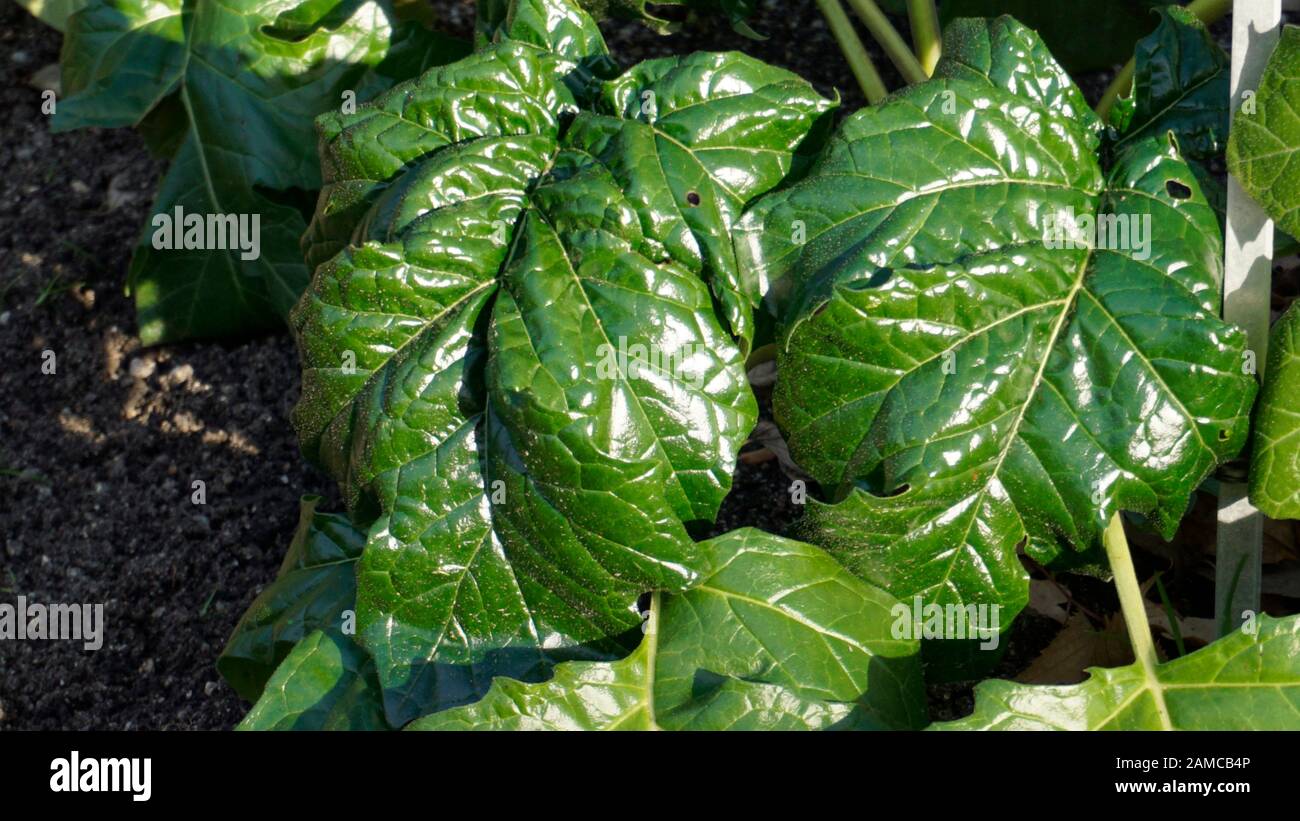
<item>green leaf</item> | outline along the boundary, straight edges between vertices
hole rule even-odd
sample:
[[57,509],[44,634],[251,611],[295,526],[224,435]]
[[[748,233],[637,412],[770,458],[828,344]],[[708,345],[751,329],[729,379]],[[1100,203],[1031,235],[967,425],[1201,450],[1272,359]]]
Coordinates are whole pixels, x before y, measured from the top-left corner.
[[81,127],[125,127],[137,125],[161,100],[176,89],[185,69],[185,34],[181,0],[93,0],[70,19],[61,56],[61,80],[64,99],[60,100],[51,126],[57,131]]
[[68,18],[82,8],[85,4],[85,0],[14,0],[17,4],[48,25],[61,32],[66,30]]
[[299,524],[275,581],[256,598],[235,628],[217,663],[218,670],[241,697],[253,701],[259,697],[267,680],[294,646],[316,629],[339,628],[342,612],[355,606],[355,567],[366,538],[365,530],[356,528],[345,515],[316,512],[321,497],[307,496],[301,501]]
[[568,89],[556,81],[556,76],[567,74],[573,65],[553,53],[542,52],[526,44],[507,41],[403,83],[376,101],[377,105],[360,107],[353,114],[333,113],[321,117],[318,123],[323,181],[322,193],[302,248],[312,270],[346,247],[358,223],[389,185],[426,155],[455,144],[479,138],[530,135],[555,138],[561,115],[575,107]]
[[733,333],[740,338],[746,355],[753,336],[753,312],[761,295],[757,285],[739,265],[729,235],[747,203],[782,181],[791,171],[799,153],[816,151],[832,105],[800,78],[739,53],[695,53],[687,56],[645,61],[606,85],[600,109],[622,119],[590,119],[592,137],[582,136],[596,145],[608,142],[612,159],[606,162],[618,182],[643,211],[657,217],[646,223],[648,236],[666,246],[670,255],[708,279]]
[[701,544],[714,569],[698,585],[681,595],[654,595],[640,646],[626,658],[613,662],[572,662],[558,666],[552,679],[534,685],[499,677],[481,702],[421,718],[412,729],[792,729],[917,727],[926,719],[916,641],[895,639],[891,632],[896,602],[888,595],[859,581],[818,548],[746,528]]
[[1172,130],[1185,159],[1206,162],[1221,155],[1226,147],[1229,129],[1229,58],[1196,15],[1177,5],[1159,9],[1160,22],[1155,31],[1138,42],[1135,52],[1135,75],[1127,121],[1110,143],[1112,151],[1121,152],[1128,146],[1153,137],[1159,138]]
[[1180,7],[1170,6],[1159,10],[1161,20],[1155,31],[1138,42],[1135,53],[1135,75],[1132,95],[1119,101],[1112,111],[1111,128],[1107,133],[1107,147],[1113,157],[1146,140],[1172,133],[1184,158],[1188,160],[1206,198],[1217,215],[1221,229],[1226,220],[1226,176],[1216,168],[1229,139],[1229,59],[1197,16]]
[[[62,61],[66,99],[59,102],[53,129],[139,125],[175,92],[186,116],[166,119],[184,129],[175,141],[180,146],[162,185],[132,262],[130,282],[137,298],[142,342],[150,344],[187,338],[241,335],[279,326],[309,278],[297,245],[305,227],[303,193],[321,186],[311,122],[318,113],[342,105],[345,90],[363,100],[413,72],[464,53],[452,41],[412,24],[396,23],[388,0],[302,2],[292,5],[266,0],[94,0],[70,20]],[[207,221],[217,215],[244,215],[243,236],[221,238],[210,230],[201,250],[169,248],[167,222],[176,218],[177,212]]]
[[236,729],[244,730],[386,730],[378,686],[374,676],[374,664],[355,642],[335,629],[315,631],[299,642],[275,671],[260,698]]
[[941,21],[946,31],[949,23],[963,17],[990,18],[1005,15],[1011,16],[1038,34],[1067,70],[1074,73],[1111,69],[1132,57],[1135,41],[1150,32],[1157,23],[1152,9],[1165,5],[1167,0],[1093,0],[1087,3],[1060,3],[1037,0],[944,0],[939,6]]
[[1278,228],[1293,236],[1300,234],[1300,165],[1292,161],[1300,147],[1300,75],[1300,27],[1285,25],[1282,30],[1279,43],[1267,63],[1256,94],[1237,112],[1229,138],[1227,157],[1229,171],[1277,224]]
[[[1276,619],[1261,614],[1256,625],[1257,635],[1237,631],[1193,653],[1146,670],[1140,663],[1117,669],[1092,669],[1089,679],[1075,686],[1033,686],[992,679],[975,686],[976,711],[968,718],[932,725],[933,730],[1300,730],[1300,617]],[[1167,716],[1158,707],[1158,699],[1163,700]]]
[[[354,114],[321,120],[327,178],[315,224],[320,248],[349,243],[320,268],[291,319],[305,364],[303,399],[293,415],[306,453],[329,469],[360,516],[378,515],[359,568],[359,641],[374,655],[390,722],[398,726],[432,709],[475,701],[496,674],[538,681],[558,662],[624,656],[623,634],[638,626],[635,599],[646,590],[681,591],[697,581],[705,565],[690,531],[710,525],[730,484],[738,451],[757,417],[740,346],[713,305],[715,293],[735,295],[736,326],[746,324],[745,297],[734,290],[726,222],[745,201],[780,183],[808,131],[831,105],[789,74],[733,53],[647,63],[609,84],[594,113],[581,111],[562,134],[561,118],[575,107],[566,81],[574,64],[556,52],[508,39],[400,86]],[[653,123],[640,102],[655,99]]]
[[1056,113],[1077,121],[1086,131],[1100,134],[1102,126],[1081,92],[1044,43],[1035,33],[1008,15],[992,19],[967,18],[954,20],[945,28],[941,62],[936,68],[936,76],[971,81],[980,84],[991,84],[1012,94],[1034,100]]
[[619,71],[617,64],[610,58],[601,32],[593,18],[566,0],[484,0],[477,4],[475,43],[479,49],[508,40],[530,44],[554,53],[574,62],[578,68],[565,79],[576,98],[586,105],[599,93],[600,83],[617,75]]
[[1272,519],[1300,519],[1300,304],[1295,304],[1276,322],[1271,332],[1265,380],[1256,412],[1250,479],[1250,497],[1253,504]]
[[[847,119],[808,178],[764,198],[746,216],[736,244],[774,291],[786,290],[774,411],[796,459],[838,504],[811,503],[798,531],[803,538],[826,547],[854,571],[904,600],[920,595],[928,604],[1001,604],[1003,626],[1027,601],[1027,576],[1017,556],[1018,545],[1041,563],[1055,559],[1062,544],[1081,552],[1094,547],[1113,512],[1139,511],[1168,539],[1199,482],[1244,445],[1255,387],[1241,367],[1245,334],[1217,318],[1222,248],[1217,223],[1189,167],[1164,139],[1135,144],[1104,174],[1099,161],[1094,119],[1073,105],[1078,93],[1060,85],[1060,74],[1029,62],[1020,68],[959,52],[963,41],[948,40],[937,77]],[[1143,237],[1065,247],[1073,218],[1119,215]],[[1013,92],[1007,77],[1053,77],[1049,96]],[[1003,25],[996,37],[1033,38],[1021,27]],[[1000,66],[981,82],[971,77],[971,66]]]

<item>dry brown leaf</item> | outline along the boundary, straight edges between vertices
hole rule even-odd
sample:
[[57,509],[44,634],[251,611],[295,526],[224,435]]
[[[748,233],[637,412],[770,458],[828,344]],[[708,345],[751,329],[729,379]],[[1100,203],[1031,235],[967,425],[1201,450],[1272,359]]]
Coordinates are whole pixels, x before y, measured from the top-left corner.
[[1100,630],[1094,628],[1084,614],[1076,610],[1067,620],[1065,626],[1032,663],[1015,678],[1017,682],[1039,684],[1075,684],[1087,678],[1087,669],[1093,667],[1118,667],[1132,663],[1134,659],[1121,617],[1117,614],[1108,618],[1105,627]]

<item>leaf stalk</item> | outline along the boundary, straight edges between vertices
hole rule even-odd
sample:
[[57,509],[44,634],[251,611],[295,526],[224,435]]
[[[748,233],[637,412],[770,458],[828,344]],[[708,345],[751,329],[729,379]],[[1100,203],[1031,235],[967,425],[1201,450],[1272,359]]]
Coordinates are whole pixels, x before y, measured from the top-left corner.
[[848,63],[865,97],[873,105],[884,99],[888,92],[864,45],[854,29],[839,0],[816,0],[819,8]]
[[873,0],[848,0],[851,6],[908,84],[924,82],[929,76],[897,30]]
[[908,13],[914,50],[921,66],[927,76],[932,76],[941,54],[941,34],[934,0],[908,0]]
[[1173,729],[1161,686],[1156,673],[1158,660],[1143,598],[1124,531],[1121,514],[1117,512],[1112,516],[1103,535],[1103,543],[1112,571],[1125,623],[1136,661],[1143,669],[1147,687],[1151,692],[1158,718],[1163,728]]

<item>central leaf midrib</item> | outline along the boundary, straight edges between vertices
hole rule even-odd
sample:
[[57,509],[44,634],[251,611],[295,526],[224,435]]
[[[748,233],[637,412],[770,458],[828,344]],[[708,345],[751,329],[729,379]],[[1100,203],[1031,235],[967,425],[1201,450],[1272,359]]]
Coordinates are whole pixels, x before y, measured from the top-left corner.
[[[1043,380],[1046,368],[1060,333],[1082,289],[1092,257],[1091,252],[1081,258],[1075,280],[1065,298],[1061,301],[1062,307],[1048,340],[1043,349],[1043,355],[1037,371],[1014,423],[1008,431],[1002,448],[995,463],[989,473],[988,479],[983,481],[970,506],[970,513],[960,543],[964,548],[969,542],[969,535],[975,521],[979,519],[980,510],[994,481],[1000,482],[1000,471],[1007,455],[1019,437],[1019,430]],[[934,587],[947,586],[964,550],[954,549],[951,560],[947,564],[943,578]],[[1022,531],[1025,526],[1019,509],[1013,502],[1013,506]]]

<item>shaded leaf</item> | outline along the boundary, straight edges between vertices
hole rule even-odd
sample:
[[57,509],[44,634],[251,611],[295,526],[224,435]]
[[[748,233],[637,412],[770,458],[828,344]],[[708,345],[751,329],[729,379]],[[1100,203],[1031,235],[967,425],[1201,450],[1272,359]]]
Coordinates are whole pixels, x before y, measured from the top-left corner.
[[85,5],[84,0],[15,0],[15,2],[43,22],[61,32],[66,30],[68,18]]
[[301,501],[299,524],[274,582],[255,599],[237,625],[217,662],[217,669],[241,697],[253,701],[259,697],[267,680],[294,646],[316,629],[339,628],[342,611],[352,608],[355,600],[355,566],[365,542],[365,531],[355,527],[345,515],[316,512],[321,497],[307,496]]
[[1111,141],[1111,150],[1118,152],[1143,140],[1174,132],[1184,159],[1206,162],[1222,154],[1226,147],[1229,129],[1229,58],[1196,15],[1177,5],[1159,9],[1159,24],[1154,32],[1139,41],[1136,48],[1134,82],[1126,124]]
[[535,685],[499,678],[481,702],[419,719],[413,729],[794,729],[915,727],[924,721],[925,712],[916,642],[892,638],[894,599],[859,581],[818,548],[745,528],[702,544],[714,568],[701,583],[683,594],[654,596],[641,645],[628,657],[614,662],[575,662],[558,666],[552,679]]
[[[413,24],[397,23],[387,0],[336,0],[288,5],[268,0],[93,0],[71,19],[62,59],[65,100],[60,101],[53,123],[54,130],[140,125],[175,95],[184,118],[168,116],[156,121],[179,134],[153,132],[153,143],[178,147],[133,258],[130,276],[140,315],[140,335],[145,344],[195,337],[242,335],[278,326],[309,279],[297,245],[306,224],[299,203],[302,193],[320,187],[320,175],[310,123],[317,114],[342,104],[344,90],[363,100],[402,77],[464,53],[454,42]],[[199,250],[175,250],[162,240],[172,232],[160,230],[179,210],[207,222],[217,215],[242,215],[248,219],[240,238],[208,231]]]
[[374,677],[374,665],[362,649],[335,629],[315,631],[299,642],[275,671],[260,698],[238,726],[238,730],[384,730],[389,728],[384,720],[378,685]]
[[1275,324],[1271,332],[1265,379],[1256,414],[1250,477],[1250,499],[1253,504],[1273,519],[1300,519],[1300,305],[1293,305]]

